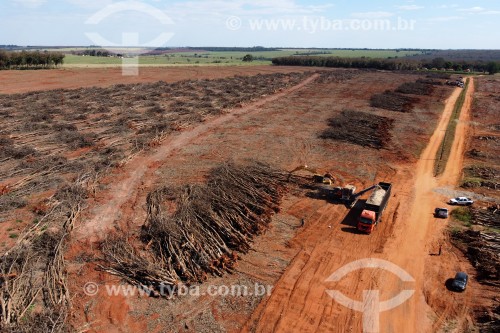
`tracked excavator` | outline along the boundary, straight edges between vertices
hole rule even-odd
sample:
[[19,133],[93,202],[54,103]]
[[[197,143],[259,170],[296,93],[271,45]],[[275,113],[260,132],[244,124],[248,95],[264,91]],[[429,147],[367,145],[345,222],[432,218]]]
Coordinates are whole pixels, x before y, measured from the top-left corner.
[[364,194],[374,189],[378,185],[374,185],[356,192],[356,186],[348,184],[343,186],[344,180],[342,177],[338,176],[343,182],[338,186],[333,187],[332,184],[338,181],[329,171],[323,175],[316,169],[303,164],[289,172],[290,176],[296,172],[301,171],[313,173],[312,180],[316,183],[322,184],[319,188],[321,196],[327,199],[344,204],[351,208],[355,205],[358,199]]
[[311,168],[307,165],[301,165],[289,172],[289,177],[290,177],[295,173],[299,171],[305,171],[310,173],[313,174],[312,179],[314,183],[320,183],[326,185],[331,185],[335,182],[335,178],[330,174],[332,173],[327,172],[323,175],[320,174],[317,169]]
[[347,185],[343,187],[334,187],[328,190],[330,192],[326,195],[331,199],[344,204],[350,208],[354,207],[359,198],[364,194],[376,188],[377,186],[376,184],[369,187],[356,192],[356,187],[353,185]]

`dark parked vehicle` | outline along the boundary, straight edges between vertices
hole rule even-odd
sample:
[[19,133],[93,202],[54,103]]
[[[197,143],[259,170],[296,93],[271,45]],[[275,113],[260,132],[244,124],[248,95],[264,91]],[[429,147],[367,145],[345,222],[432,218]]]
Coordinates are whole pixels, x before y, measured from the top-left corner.
[[452,284],[451,285],[454,290],[459,291],[464,291],[466,288],[468,281],[468,275],[464,272],[458,272],[453,280]]
[[446,208],[435,208],[434,215],[437,218],[448,218],[448,209]]

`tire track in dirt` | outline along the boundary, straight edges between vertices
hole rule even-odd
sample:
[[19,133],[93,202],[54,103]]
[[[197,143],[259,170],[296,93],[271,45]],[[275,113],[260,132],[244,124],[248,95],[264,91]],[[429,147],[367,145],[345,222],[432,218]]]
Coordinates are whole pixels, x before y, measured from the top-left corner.
[[[351,330],[358,331],[360,327],[357,314],[353,316],[350,310],[342,310],[326,293],[327,286],[324,281],[338,268],[354,260],[370,256],[385,243],[384,235],[391,232],[390,223],[382,223],[374,234],[369,236],[358,234],[352,230],[356,215],[349,211],[344,206],[325,203],[311,216],[306,229],[295,238],[294,242],[301,244],[302,248],[276,285],[270,298],[261,303],[243,331],[270,332],[343,332]],[[361,291],[357,278],[353,284],[349,284],[346,288],[356,291]],[[297,212],[292,208],[290,214],[300,216],[302,205],[297,205]],[[375,279],[370,273],[365,280],[371,283]],[[387,216],[384,220],[390,221],[391,211]]]
[[[398,170],[396,175],[389,177],[393,182],[395,198],[391,199],[383,218],[384,222],[369,236],[357,234],[354,225],[357,214],[340,206],[325,204],[310,218],[314,221],[293,241],[303,246],[301,251],[291,263],[274,288],[271,297],[262,301],[242,332],[362,332],[360,313],[341,306],[326,294],[326,290],[334,287],[338,290],[349,291],[346,295],[359,300],[363,290],[381,289],[381,300],[392,298],[406,287],[399,279],[377,270],[362,270],[334,286],[324,283],[331,274],[344,265],[356,260],[373,257],[389,260],[406,270],[415,278],[416,283],[411,285],[416,289],[415,295],[407,302],[396,309],[382,313],[380,321],[381,332],[416,332],[429,331],[431,326],[426,317],[428,308],[422,293],[423,277],[428,226],[432,220],[432,209],[435,199],[431,192],[437,183],[433,175],[434,160],[460,91],[457,87],[448,99],[438,125],[433,134],[416,167]],[[406,193],[413,188],[413,193],[409,198],[399,199],[397,193]]]
[[232,110],[226,114],[209,120],[191,129],[186,130],[174,137],[167,137],[152,155],[138,155],[125,165],[121,171],[119,181],[111,184],[110,188],[106,190],[103,196],[111,199],[92,208],[90,215],[83,224],[77,226],[74,232],[75,238],[79,240],[88,239],[92,241],[98,240],[104,232],[112,227],[115,221],[124,217],[122,206],[131,200],[137,203],[137,196],[140,189],[146,187],[146,182],[152,183],[154,171],[158,169],[166,158],[176,150],[188,144],[193,140],[215,129],[224,123],[237,120],[239,115],[259,112],[259,108],[265,104],[275,101],[301,89],[318,78],[320,74],[314,74],[299,84],[275,94],[245,105],[241,108]]
[[403,332],[427,332],[432,324],[426,314],[430,311],[423,293],[425,261],[428,255],[428,243],[429,235],[432,231],[434,219],[432,213],[435,205],[442,200],[432,191],[437,187],[437,180],[434,176],[434,170],[435,158],[443,139],[456,102],[462,89],[456,88],[448,99],[438,125],[430,139],[415,168],[415,177],[408,186],[413,186],[413,200],[409,200],[402,205],[402,210],[408,212],[396,223],[400,226],[399,234],[392,241],[387,250],[387,259],[408,271],[415,278],[415,294],[411,299],[401,306],[391,311],[391,316],[394,320],[389,321],[385,327],[386,331]]

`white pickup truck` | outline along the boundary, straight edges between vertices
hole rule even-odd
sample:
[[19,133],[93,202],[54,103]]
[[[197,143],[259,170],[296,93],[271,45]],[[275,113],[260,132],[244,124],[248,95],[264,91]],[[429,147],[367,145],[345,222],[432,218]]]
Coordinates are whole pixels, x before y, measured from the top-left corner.
[[466,197],[459,197],[451,199],[450,199],[448,203],[451,205],[456,205],[469,206],[473,204],[474,202],[473,200]]

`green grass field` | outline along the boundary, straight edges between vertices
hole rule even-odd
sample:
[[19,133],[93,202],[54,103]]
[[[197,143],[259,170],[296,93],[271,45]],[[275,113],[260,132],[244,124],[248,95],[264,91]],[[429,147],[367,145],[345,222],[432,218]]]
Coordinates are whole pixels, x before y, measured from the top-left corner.
[[[344,50],[290,49],[285,49],[277,51],[241,52],[237,51],[217,52],[212,51],[171,53],[162,55],[146,55],[138,57],[140,65],[156,65],[160,66],[173,65],[265,65],[271,64],[271,59],[277,57],[297,55],[331,56],[346,57],[362,57],[375,58],[404,57],[413,55],[420,52],[418,51],[375,50]],[[77,56],[69,53],[75,49],[67,49],[62,52],[68,52],[64,61],[65,66],[80,65],[121,65],[123,59],[111,57],[101,57]],[[250,54],[254,57],[254,61],[250,63],[245,63],[241,60],[246,54]]]

